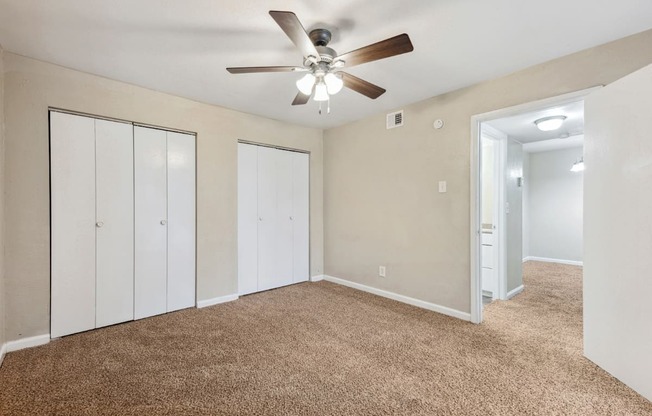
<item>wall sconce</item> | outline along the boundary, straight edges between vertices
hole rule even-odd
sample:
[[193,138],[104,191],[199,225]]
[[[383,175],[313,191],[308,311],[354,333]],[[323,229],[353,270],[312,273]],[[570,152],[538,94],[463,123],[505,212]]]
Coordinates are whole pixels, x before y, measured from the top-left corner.
[[570,170],[572,172],[580,172],[585,170],[585,166],[583,161],[583,157],[582,157],[576,161],[572,166]]

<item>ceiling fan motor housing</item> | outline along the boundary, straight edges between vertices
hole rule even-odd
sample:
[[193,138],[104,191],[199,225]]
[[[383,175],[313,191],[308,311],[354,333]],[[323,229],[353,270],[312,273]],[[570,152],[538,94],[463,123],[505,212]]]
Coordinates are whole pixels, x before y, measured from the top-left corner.
[[332,37],[331,32],[326,29],[314,29],[309,33],[309,37],[312,42],[315,46],[325,46],[331,41]]

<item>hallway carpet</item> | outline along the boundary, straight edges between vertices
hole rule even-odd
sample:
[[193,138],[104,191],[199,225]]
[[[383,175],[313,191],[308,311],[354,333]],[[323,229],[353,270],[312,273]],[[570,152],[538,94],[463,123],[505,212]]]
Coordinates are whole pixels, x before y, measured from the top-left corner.
[[244,297],[234,302],[203,309],[192,309],[62,338],[44,346],[8,354],[0,371],[0,415],[440,415],[652,415],[652,404],[581,356],[581,267],[530,262],[525,265],[525,291],[510,301],[496,301],[485,308],[485,322],[479,326],[327,282],[307,283]]

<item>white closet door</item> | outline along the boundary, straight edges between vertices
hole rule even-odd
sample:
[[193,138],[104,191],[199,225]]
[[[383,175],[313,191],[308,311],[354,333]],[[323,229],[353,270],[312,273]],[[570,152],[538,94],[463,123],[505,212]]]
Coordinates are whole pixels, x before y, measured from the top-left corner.
[[167,312],[167,160],[166,131],[135,126],[134,130],[135,224],[135,319],[142,318]]
[[276,196],[277,192],[276,155],[277,150],[265,147],[258,147],[258,170],[257,174],[258,182],[258,276],[258,292],[276,287],[277,256],[276,252],[277,244],[277,221],[278,213]]
[[51,183],[51,337],[58,337],[95,328],[95,149],[94,119],[70,115],[51,111],[50,115]]
[[292,193],[293,207],[293,283],[308,281],[310,275],[309,266],[309,158],[309,154],[295,152],[293,155],[293,189]]
[[258,208],[257,204],[258,194],[258,146],[239,143],[238,148],[238,291],[241,296],[258,291]]
[[168,278],[167,293],[167,312],[195,306],[195,223],[195,135],[167,132],[167,149],[168,241],[167,274]]
[[95,119],[96,161],[96,316],[96,328],[134,319],[134,211],[133,188],[133,126],[128,124]]
[[293,283],[293,240],[294,236],[293,229],[293,164],[294,152],[278,150],[273,154],[276,162],[277,188],[277,215],[276,268],[274,278],[274,286],[277,287],[288,285]]

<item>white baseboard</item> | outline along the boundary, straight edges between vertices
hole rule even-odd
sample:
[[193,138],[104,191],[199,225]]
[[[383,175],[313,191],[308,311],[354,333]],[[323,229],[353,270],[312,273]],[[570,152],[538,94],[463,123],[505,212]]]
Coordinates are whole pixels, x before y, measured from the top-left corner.
[[314,276],[311,276],[310,279],[311,282],[316,282],[324,280],[325,276],[323,275],[318,275]]
[[238,293],[224,296],[213,298],[205,300],[197,301],[197,308],[203,308],[215,305],[232,301],[237,300],[239,297]]
[[375,288],[343,279],[327,275],[324,275],[324,280],[376,295],[394,300],[414,306],[429,310],[466,321],[470,321],[471,319],[470,313],[467,313],[443,306],[413,298],[380,289]]
[[506,298],[508,300],[520,293],[524,290],[524,285],[520,285],[520,286],[514,289],[507,293]]
[[1,344],[0,347],[0,366],[1,366],[3,361],[6,354],[6,344]]
[[554,263],[562,264],[579,266],[583,266],[583,261],[579,261],[559,259],[540,257],[532,256],[528,256],[523,259],[523,262],[530,261],[534,261]]
[[34,347],[44,345],[50,343],[50,334],[42,334],[44,335],[35,336],[12,341],[10,341],[5,344],[6,352],[10,352],[17,351],[22,349]]

